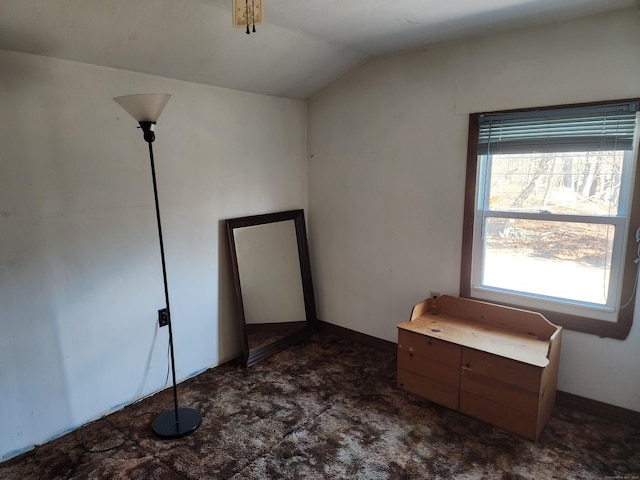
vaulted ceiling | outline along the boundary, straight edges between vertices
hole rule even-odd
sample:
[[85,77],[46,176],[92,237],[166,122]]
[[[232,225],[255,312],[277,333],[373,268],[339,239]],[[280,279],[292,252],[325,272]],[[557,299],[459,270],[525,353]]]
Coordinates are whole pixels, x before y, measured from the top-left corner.
[[299,99],[309,98],[346,72],[374,56],[408,50],[440,42],[557,21],[640,5],[639,0],[263,0],[265,23],[257,27],[257,32],[247,35],[244,30],[232,28],[231,11],[232,0],[0,0],[0,49],[32,53],[257,93]]

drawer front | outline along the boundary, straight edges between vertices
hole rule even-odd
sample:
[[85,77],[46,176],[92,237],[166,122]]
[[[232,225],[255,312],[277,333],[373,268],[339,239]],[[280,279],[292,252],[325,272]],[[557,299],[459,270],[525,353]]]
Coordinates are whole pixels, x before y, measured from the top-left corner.
[[460,371],[459,367],[450,365],[421,355],[407,350],[398,349],[398,368],[427,378],[435,381],[439,383],[453,387],[458,389],[460,381]]
[[435,381],[406,370],[398,369],[398,386],[402,389],[439,404],[452,409],[458,409],[458,403],[459,389],[439,383]]
[[469,371],[463,370],[461,378],[460,389],[464,392],[472,394],[498,404],[506,406],[527,414],[534,416],[538,416],[538,395],[532,391],[510,384],[499,381],[492,378],[476,374]]
[[537,424],[536,417],[491,401],[465,392],[460,392],[460,412],[517,434],[534,441],[537,437]]
[[424,335],[406,330],[398,329],[398,347],[399,351],[405,351],[419,355],[425,358],[437,360],[441,363],[453,366],[459,368],[461,364],[461,347],[457,345]]
[[492,378],[507,384],[518,386],[527,390],[537,393],[540,389],[541,377],[543,370],[542,368],[476,350],[465,348],[462,353],[462,368],[463,372],[470,372]]

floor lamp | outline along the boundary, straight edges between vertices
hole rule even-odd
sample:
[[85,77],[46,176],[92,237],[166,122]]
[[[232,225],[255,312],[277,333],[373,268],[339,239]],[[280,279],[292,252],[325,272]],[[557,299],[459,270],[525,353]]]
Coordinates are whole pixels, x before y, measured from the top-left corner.
[[178,403],[173,342],[172,327],[165,260],[155,169],[152,144],[155,139],[155,126],[158,118],[170,98],[170,94],[138,94],[117,97],[113,99],[137,121],[144,134],[144,139],[148,144],[154,193],[157,222],[165,293],[166,308],[159,311],[159,323],[168,325],[171,364],[173,383],[174,409],[166,411],[157,416],[152,425],[153,431],[161,438],[172,439],[184,437],[196,431],[201,422],[201,415],[197,410],[188,408],[179,408]]

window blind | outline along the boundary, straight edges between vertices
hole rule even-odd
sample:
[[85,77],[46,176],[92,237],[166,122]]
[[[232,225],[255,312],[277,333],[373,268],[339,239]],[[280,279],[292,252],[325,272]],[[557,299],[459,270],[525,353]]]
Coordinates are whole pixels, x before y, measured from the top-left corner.
[[478,155],[484,154],[549,152],[631,150],[633,146],[638,102],[631,102],[588,107],[533,111],[502,114],[484,114],[479,116]]

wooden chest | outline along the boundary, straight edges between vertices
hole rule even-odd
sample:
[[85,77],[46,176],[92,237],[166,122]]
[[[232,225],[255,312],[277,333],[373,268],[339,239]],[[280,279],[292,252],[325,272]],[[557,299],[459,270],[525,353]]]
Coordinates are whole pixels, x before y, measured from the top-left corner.
[[541,314],[457,297],[441,296],[434,300],[425,300],[414,307],[410,321],[398,324],[398,385],[402,389],[533,440],[537,439],[554,409],[562,329],[547,321]]

